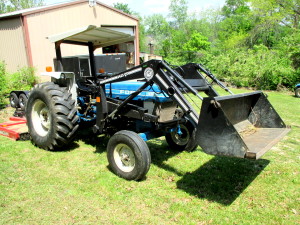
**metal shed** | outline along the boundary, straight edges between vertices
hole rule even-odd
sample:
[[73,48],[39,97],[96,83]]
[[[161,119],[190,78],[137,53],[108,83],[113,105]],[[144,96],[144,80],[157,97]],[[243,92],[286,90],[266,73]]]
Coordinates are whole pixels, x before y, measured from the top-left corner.
[[[55,55],[54,43],[46,39],[55,34],[63,33],[70,30],[75,30],[82,27],[87,27],[92,24],[97,27],[101,26],[112,31],[112,35],[118,33],[123,33],[123,42],[130,42],[132,51],[134,51],[134,64],[139,65],[139,50],[138,27],[138,20],[137,18],[97,1],[94,6],[90,6],[88,0],[79,0],[65,3],[28,9],[13,12],[0,15],[0,61],[5,61],[8,72],[15,72],[18,68],[26,66],[32,66],[36,68],[38,73],[42,72],[46,66],[52,66]],[[71,55],[86,54],[86,48],[75,46],[64,45],[62,49],[63,55]],[[97,53],[101,53],[99,49]]]

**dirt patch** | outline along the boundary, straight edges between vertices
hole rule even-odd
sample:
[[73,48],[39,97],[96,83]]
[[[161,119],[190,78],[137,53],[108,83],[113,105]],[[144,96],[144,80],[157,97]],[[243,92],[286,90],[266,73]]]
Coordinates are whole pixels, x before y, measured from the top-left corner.
[[0,110],[0,123],[7,121],[9,118],[13,116],[15,109],[11,107],[7,107]]

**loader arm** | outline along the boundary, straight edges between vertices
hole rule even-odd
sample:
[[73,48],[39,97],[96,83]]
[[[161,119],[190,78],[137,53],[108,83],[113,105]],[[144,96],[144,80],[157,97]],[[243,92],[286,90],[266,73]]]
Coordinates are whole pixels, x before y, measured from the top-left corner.
[[[97,72],[94,50],[99,47],[103,47],[132,41],[134,37],[125,33],[91,25],[48,37],[51,42],[55,43],[56,57],[56,72],[44,73],[51,76],[52,82],[45,83],[36,85],[30,93],[26,109],[27,122],[33,142],[38,146],[47,150],[60,149],[72,141],[76,132],[81,124],[92,127],[95,134],[104,134],[113,135],[110,139],[107,146],[107,156],[111,170],[118,175],[128,180],[141,180],[150,169],[151,155],[145,141],[158,137],[165,136],[166,141],[172,149],[179,151],[193,151],[199,145],[205,153],[216,155],[223,155],[244,158],[258,159],[287,133],[290,129],[283,121],[272,106],[265,95],[260,91],[241,94],[234,94],[208,70],[200,64],[190,63],[180,66],[170,66],[167,62],[160,60],[150,60],[140,65],[111,76],[107,73]],[[85,57],[81,68],[81,62],[76,55],[76,63],[70,68],[62,59],[60,44],[71,44],[89,47],[88,62]],[[195,110],[188,99],[197,104],[187,93],[191,93],[202,101],[200,112]],[[231,94],[226,96],[220,96],[211,83],[215,83]],[[207,97],[201,97],[200,91],[204,92]]]
[[[184,65],[176,67],[176,71],[185,79],[189,81],[192,85],[199,85],[202,87],[194,88],[200,91],[205,91],[205,93],[209,96],[219,96],[219,95],[216,90],[212,87],[212,83],[214,83],[221,87],[223,89],[228,92],[232,95],[233,93],[228,87],[219,80],[207,69],[201,64],[191,63],[189,63]],[[212,81],[210,84],[207,79],[207,77],[211,79]],[[195,81],[198,80],[198,82]]]
[[204,68],[204,66],[200,64],[197,64],[195,65],[196,67],[197,68],[204,73],[218,85],[222,88],[228,92],[232,95],[233,95],[233,92],[227,87],[219,80],[208,70]]
[[[135,97],[144,90],[155,83],[155,84],[159,86],[163,92],[167,94],[173,101],[177,103],[184,113],[195,125],[198,124],[199,115],[198,114],[189,102],[184,96],[177,85],[173,82],[176,80],[182,84],[186,88],[191,92],[202,100],[203,99],[194,88],[184,81],[177,72],[172,69],[166,62],[159,60],[151,60],[140,65],[123,72],[102,80],[98,80],[99,89],[98,95],[96,99],[101,99],[101,101],[97,101],[97,111],[97,120],[95,130],[98,130],[100,133],[103,132],[104,124],[110,119],[121,112],[124,107]],[[123,81],[134,80],[144,80],[146,81],[138,90],[131,94],[109,114],[105,104],[101,104],[107,98],[104,92],[99,90],[104,89],[105,84],[118,82]]]
[[[251,93],[235,95],[221,82],[207,70],[198,64],[188,64],[180,67],[180,70],[171,68],[166,62],[158,60],[151,60],[140,65],[105,79],[98,79],[96,86],[100,89],[97,93],[97,120],[93,130],[99,133],[106,133],[105,127],[117,116],[128,112],[128,108],[132,100],[147,88],[155,84],[162,90],[164,94],[171,98],[182,111],[185,118],[193,124],[195,131],[195,141],[206,153],[216,155],[224,155],[242,158],[249,158],[258,159],[284,136],[290,129],[283,121],[272,106],[263,93],[259,91]],[[140,87],[126,98],[118,103],[110,104],[110,99],[106,97],[105,91],[105,85],[117,82],[131,80],[143,80]],[[140,109],[131,107],[133,113],[131,117],[146,122],[152,121],[160,126],[164,124],[158,124],[156,118],[145,111]],[[201,112],[200,116],[182,93],[186,90],[202,100]],[[232,95],[220,96],[218,94],[201,74],[201,72],[206,74],[209,78],[226,90]],[[192,80],[206,86],[202,88],[208,96],[203,98],[199,95],[197,89],[189,84]],[[110,105],[112,111],[108,110],[107,104]],[[174,125],[175,120],[167,122]]]

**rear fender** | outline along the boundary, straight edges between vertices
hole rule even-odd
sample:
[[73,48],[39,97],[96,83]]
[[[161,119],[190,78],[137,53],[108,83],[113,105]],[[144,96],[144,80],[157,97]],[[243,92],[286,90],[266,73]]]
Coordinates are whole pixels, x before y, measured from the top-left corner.
[[42,72],[41,75],[51,77],[51,82],[52,82],[59,85],[61,87],[67,87],[69,91],[70,91],[72,95],[72,99],[75,100],[75,101],[77,105],[77,90],[78,86],[75,79],[75,74],[72,72]]

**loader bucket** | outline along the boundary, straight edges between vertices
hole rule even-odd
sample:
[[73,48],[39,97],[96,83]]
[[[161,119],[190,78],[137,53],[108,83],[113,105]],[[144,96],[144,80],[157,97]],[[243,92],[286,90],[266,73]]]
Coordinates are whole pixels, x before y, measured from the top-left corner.
[[247,158],[258,159],[284,136],[291,130],[285,124],[262,92],[258,91],[256,92],[226,96],[212,97],[204,98],[202,105],[199,121],[196,134],[196,139],[198,144],[206,153],[214,155],[224,155],[242,158]]

